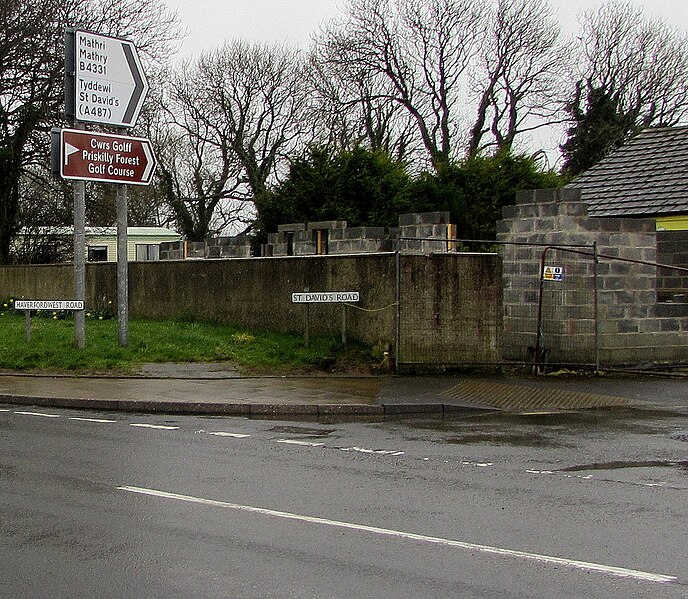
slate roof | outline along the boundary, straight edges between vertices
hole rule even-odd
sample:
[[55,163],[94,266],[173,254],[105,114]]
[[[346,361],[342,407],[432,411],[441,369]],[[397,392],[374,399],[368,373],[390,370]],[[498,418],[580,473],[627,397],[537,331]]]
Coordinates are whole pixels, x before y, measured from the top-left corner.
[[598,217],[614,216],[619,217],[688,214],[688,127],[670,127],[645,130],[570,183],[565,187],[581,189],[581,198],[588,206],[588,215]]

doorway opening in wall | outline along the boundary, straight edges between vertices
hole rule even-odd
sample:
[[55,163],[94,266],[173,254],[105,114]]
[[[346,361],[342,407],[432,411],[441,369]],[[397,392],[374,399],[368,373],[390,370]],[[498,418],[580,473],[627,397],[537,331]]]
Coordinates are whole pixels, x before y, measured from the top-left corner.
[[319,229],[314,231],[316,251],[316,255],[324,255],[328,254],[328,229]]

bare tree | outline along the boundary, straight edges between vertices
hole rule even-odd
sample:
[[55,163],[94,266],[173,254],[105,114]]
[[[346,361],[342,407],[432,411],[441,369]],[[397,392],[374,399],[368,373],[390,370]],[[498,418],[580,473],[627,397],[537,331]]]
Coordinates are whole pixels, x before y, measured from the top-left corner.
[[149,124],[149,135],[156,149],[159,161],[160,188],[171,218],[181,233],[191,241],[202,241],[218,233],[241,218],[241,208],[244,197],[239,197],[240,179],[240,170],[233,154],[229,149],[229,141],[220,126],[213,130],[208,124],[208,108],[195,86],[195,80],[189,80],[193,67],[187,63],[180,67],[178,72],[170,76],[167,91],[160,97],[160,105],[164,107],[154,121]]
[[168,201],[182,229],[196,238],[207,236],[213,227],[203,230],[218,215],[222,221],[222,209],[230,209],[228,216],[236,219],[249,216],[247,202],[259,209],[260,200],[271,182],[277,181],[286,170],[288,158],[299,146],[307,99],[303,60],[298,52],[281,45],[250,44],[242,41],[235,41],[217,50],[202,55],[198,61],[186,64],[172,77],[168,95],[169,128],[164,132],[165,138],[159,145],[164,183]]
[[477,68],[473,75],[474,85],[479,92],[477,115],[469,135],[467,155],[474,156],[489,148],[499,151],[510,151],[518,135],[553,123],[561,118],[558,113],[563,105],[557,93],[566,62],[564,48],[560,41],[560,30],[547,0],[498,0],[496,6],[489,12]]
[[455,152],[453,141],[457,133],[465,75],[476,50],[476,41],[481,34],[481,10],[477,0],[348,0],[347,7],[348,19],[334,24],[324,31],[322,41],[329,46],[329,61],[334,65],[360,69],[371,74],[385,76],[391,85],[390,91],[379,93],[378,97],[398,103],[412,116],[423,144],[432,164],[436,167],[449,161]]
[[384,75],[367,71],[327,55],[333,48],[326,44],[317,43],[311,56],[309,74],[309,82],[312,88],[308,112],[311,131],[307,138],[313,145],[324,146],[335,152],[360,146],[373,150],[381,149],[397,160],[410,160],[422,150],[412,117],[401,105],[387,99],[392,92],[392,84]]
[[688,118],[688,37],[685,32],[672,28],[662,21],[647,18],[629,3],[608,2],[597,11],[584,13],[581,19],[580,54],[577,61],[576,83],[581,87],[591,90],[603,90],[604,94],[617,104],[621,113],[634,116],[635,124],[640,127],[674,125]]

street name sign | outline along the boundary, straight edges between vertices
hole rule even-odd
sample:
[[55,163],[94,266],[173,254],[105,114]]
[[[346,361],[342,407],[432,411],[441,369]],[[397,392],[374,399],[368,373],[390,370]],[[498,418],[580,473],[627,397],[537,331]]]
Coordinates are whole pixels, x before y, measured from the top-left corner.
[[352,303],[360,301],[360,294],[356,291],[342,291],[340,292],[314,292],[292,293],[292,303]]
[[128,128],[135,125],[149,88],[135,45],[131,41],[97,34],[85,31],[68,29],[66,35],[66,110],[68,115],[80,122],[96,123]]
[[53,170],[55,174],[65,179],[83,180],[136,185],[149,185],[156,167],[156,160],[150,141],[144,138],[98,133],[69,129],[53,129]]
[[84,310],[84,302],[79,300],[15,300],[14,305],[15,310]]

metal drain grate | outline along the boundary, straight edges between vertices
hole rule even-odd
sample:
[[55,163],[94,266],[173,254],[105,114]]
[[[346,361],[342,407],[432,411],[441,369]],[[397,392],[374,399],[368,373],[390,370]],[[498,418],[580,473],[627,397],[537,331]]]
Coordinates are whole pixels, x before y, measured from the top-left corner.
[[440,394],[448,398],[484,405],[511,411],[517,411],[547,409],[573,409],[635,405],[639,402],[619,397],[550,388],[503,384],[491,381],[465,380],[445,391]]

